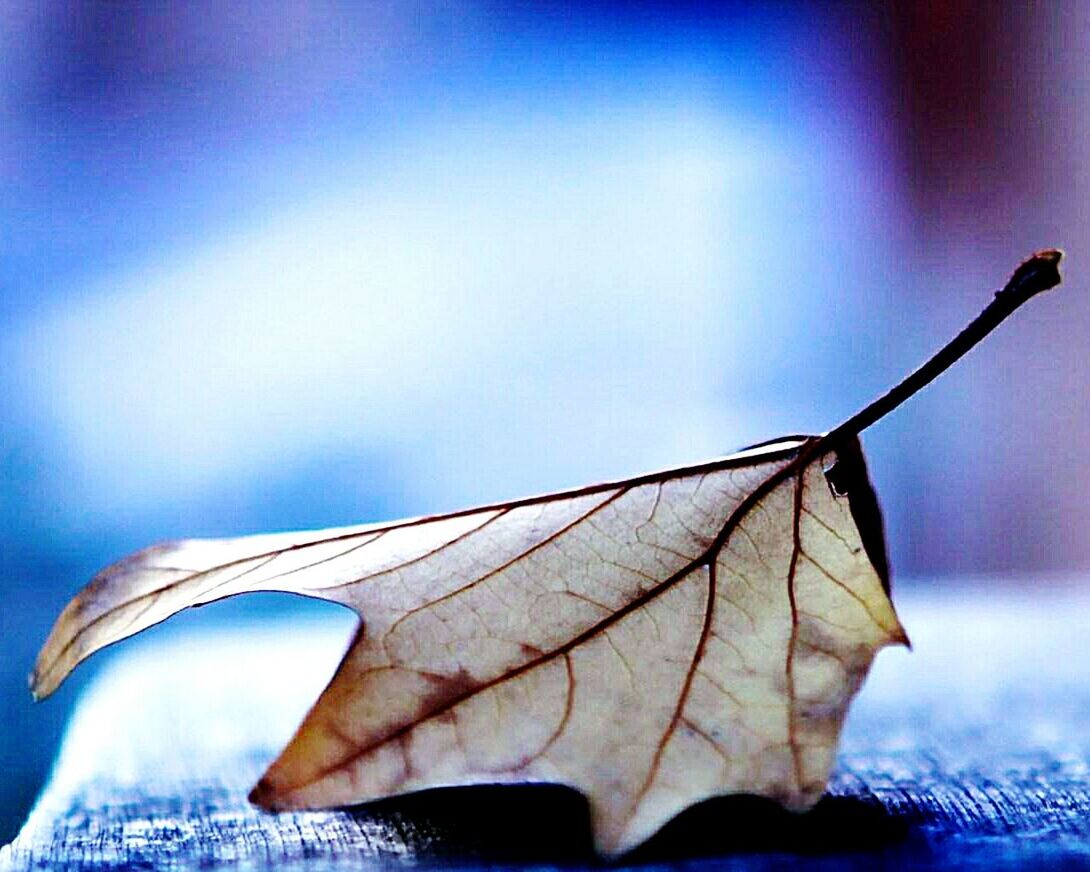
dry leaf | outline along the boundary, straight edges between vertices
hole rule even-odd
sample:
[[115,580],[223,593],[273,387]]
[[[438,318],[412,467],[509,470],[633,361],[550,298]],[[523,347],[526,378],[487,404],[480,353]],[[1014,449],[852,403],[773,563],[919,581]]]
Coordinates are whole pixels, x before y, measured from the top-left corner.
[[194,605],[249,591],[289,591],[342,603],[362,616],[360,627],[337,672],[295,735],[250,796],[269,809],[328,807],[441,785],[541,780],[571,785],[588,796],[599,851],[615,855],[641,842],[684,808],[706,797],[740,792],[764,795],[800,811],[815,803],[825,788],[847,708],[881,647],[908,642],[891,604],[880,515],[856,435],[952,363],[1031,295],[1058,283],[1058,252],[1047,251],[1027,261],[983,314],[942,352],[887,395],[825,436],[784,439],[701,465],[435,517],[314,532],[173,543],[147,549],[101,572],[64,610],[39,656],[31,688],[44,697],[91,653]]

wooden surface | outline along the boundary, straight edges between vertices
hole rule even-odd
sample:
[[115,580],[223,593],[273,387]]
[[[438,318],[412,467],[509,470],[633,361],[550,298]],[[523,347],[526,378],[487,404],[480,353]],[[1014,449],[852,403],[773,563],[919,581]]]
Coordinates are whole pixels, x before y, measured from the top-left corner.
[[[241,868],[325,869],[370,866],[595,866],[584,804],[576,792],[549,786],[467,788],[435,791],[332,812],[265,815],[248,806],[245,795],[324,685],[346,644],[354,620],[348,615],[325,622],[182,634],[129,644],[91,686],[73,716],[53,776],[16,842],[0,851],[0,869],[206,868],[226,863]],[[765,802],[738,796],[709,802],[687,812],[620,866],[761,869],[790,865],[811,868],[1021,867],[1034,862],[1090,868],[1090,652],[1084,636],[1090,623],[1090,587],[1051,579],[1021,589],[983,581],[968,587],[899,591],[896,600],[916,650],[883,652],[851,714],[829,795],[808,815],[791,815]]]

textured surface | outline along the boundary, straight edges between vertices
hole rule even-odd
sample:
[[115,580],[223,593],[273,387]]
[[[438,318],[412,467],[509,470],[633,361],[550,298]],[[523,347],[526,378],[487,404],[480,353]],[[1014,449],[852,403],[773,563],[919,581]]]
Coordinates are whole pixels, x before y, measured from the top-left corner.
[[[326,624],[150,641],[123,652],[92,686],[73,718],[53,777],[16,843],[0,852],[0,869],[66,866],[70,868],[195,868],[223,862],[253,867],[478,864],[594,866],[586,805],[573,791],[544,787],[462,788],[424,793],[342,811],[263,814],[249,807],[244,794],[327,680],[352,632],[351,616]],[[792,815],[761,799],[712,800],[684,814],[625,862],[764,868],[781,864],[786,855],[814,867],[951,865],[1014,866],[1044,859],[1090,865],[1090,671],[1084,634],[1090,614],[1090,589],[1052,579],[1015,593],[998,583],[902,591],[897,603],[916,650],[883,653],[851,714],[828,796],[809,815]]]

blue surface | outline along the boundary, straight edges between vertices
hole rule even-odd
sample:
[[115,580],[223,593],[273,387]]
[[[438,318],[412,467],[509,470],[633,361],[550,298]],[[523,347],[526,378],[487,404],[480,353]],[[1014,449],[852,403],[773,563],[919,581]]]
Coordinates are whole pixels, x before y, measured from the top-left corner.
[[[342,809],[267,814],[250,807],[245,796],[332,672],[354,629],[353,617],[337,609],[292,622],[270,619],[231,629],[179,625],[177,634],[127,642],[83,697],[65,738],[56,776],[18,841],[0,857],[3,872],[62,866],[84,870],[147,868],[347,869],[352,868],[602,868],[592,849],[586,803],[574,790],[540,785],[438,789]],[[1000,578],[947,580],[941,585],[911,586],[898,592],[899,612],[915,648],[881,652],[847,720],[827,795],[805,816],[752,797],[724,797],[693,806],[612,868],[739,869],[1085,868],[1090,861],[1090,700],[1084,631],[1090,612],[1084,577],[1057,579],[1033,594]]]

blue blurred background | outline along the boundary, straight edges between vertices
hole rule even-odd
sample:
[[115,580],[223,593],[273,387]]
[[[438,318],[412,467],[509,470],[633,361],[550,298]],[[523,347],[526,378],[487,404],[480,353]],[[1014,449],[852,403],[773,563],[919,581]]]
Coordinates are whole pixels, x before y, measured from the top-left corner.
[[[1022,256],[1047,244],[1068,248],[1068,289],[1037,302],[932,389],[866,435],[873,473],[886,508],[893,568],[904,585],[984,572],[1035,585],[1090,566],[1086,308],[1081,268],[1090,246],[1087,200],[1089,5],[1057,2],[1037,8],[968,2],[715,4],[293,3],[89,4],[8,0],[0,9],[0,842],[10,838],[44,779],[72,700],[107,655],[82,668],[54,699],[34,707],[24,677],[58,610],[98,567],[152,541],[342,524],[442,510],[698,460],[783,433],[824,431],[901,377],[977,312]],[[171,624],[293,616],[302,605],[263,595],[223,604]]]

